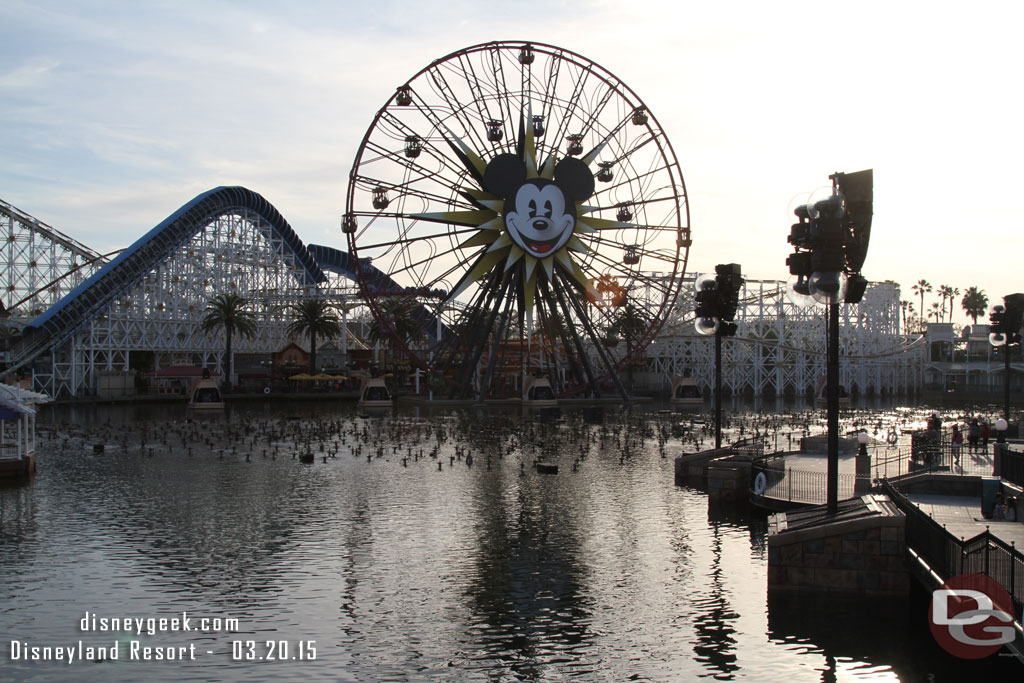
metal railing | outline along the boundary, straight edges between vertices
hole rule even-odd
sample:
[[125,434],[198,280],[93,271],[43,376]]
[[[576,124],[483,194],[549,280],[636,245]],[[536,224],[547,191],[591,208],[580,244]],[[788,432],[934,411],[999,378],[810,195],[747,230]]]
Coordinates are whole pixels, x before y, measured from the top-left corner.
[[1001,455],[1000,470],[1000,476],[1007,481],[1011,482],[1016,485],[1024,487],[1024,453],[1007,450]]
[[[797,503],[822,504],[827,501],[827,472],[817,470],[764,468],[757,471],[764,473],[766,478],[764,491],[759,495],[772,499]],[[838,473],[838,500],[844,500],[856,496],[859,488],[865,492],[871,488],[870,476],[850,473]],[[857,485],[859,479],[863,480],[861,488]]]
[[1007,543],[987,530],[969,539],[958,539],[937,521],[914,504],[889,481],[882,481],[881,489],[906,517],[905,535],[907,547],[912,549],[930,565],[932,569],[944,580],[956,575],[972,573],[984,574],[1000,583],[1010,595],[1018,615],[1024,606],[1024,554],[1012,543]]
[[957,475],[990,476],[993,472],[993,457],[991,451],[979,448],[973,450],[966,446],[956,449],[950,444],[941,444],[934,448],[926,449],[878,449],[872,455],[872,471],[878,479],[890,479],[909,474],[928,473]]
[[765,455],[766,445],[766,441],[765,437],[748,437],[734,442],[731,447],[738,455],[748,455],[757,458],[761,458]]

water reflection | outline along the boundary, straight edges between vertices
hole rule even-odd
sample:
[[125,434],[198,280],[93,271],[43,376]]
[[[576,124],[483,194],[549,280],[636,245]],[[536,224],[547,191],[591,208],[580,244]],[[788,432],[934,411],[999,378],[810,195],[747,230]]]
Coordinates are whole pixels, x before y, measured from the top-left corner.
[[[51,408],[49,424],[63,424],[59,438],[43,441],[38,478],[27,486],[0,489],[1,630],[47,645],[83,636],[73,628],[76,612],[154,616],[183,611],[241,618],[244,638],[316,640],[320,657],[304,664],[232,662],[229,633],[148,639],[158,645],[197,641],[215,655],[172,667],[74,668],[74,680],[339,680],[689,680],[696,678],[767,680],[889,675],[912,680],[924,670],[914,658],[938,656],[920,628],[889,619],[886,632],[853,613],[809,623],[799,601],[766,602],[765,519],[746,510],[708,507],[705,493],[673,484],[672,456],[690,445],[701,424],[675,431],[680,415],[620,409],[561,410],[552,416],[488,409],[402,411],[362,419],[351,405],[310,402],[229,407],[225,418],[184,423],[185,415],[165,406],[80,406]],[[3,673],[12,680],[67,680],[67,666],[15,662]],[[530,466],[537,458],[560,464],[559,475],[540,475]],[[290,456],[299,449],[316,453],[314,465],[302,465]],[[91,447],[102,435],[108,447],[99,455]]]
[[713,673],[716,679],[731,680],[733,672],[739,669],[735,652],[736,644],[734,622],[740,617],[731,607],[727,598],[727,592],[724,586],[722,560],[722,543],[717,523],[712,525],[712,566],[710,576],[710,588],[706,596],[696,599],[692,604],[697,641],[693,646],[696,659]]
[[547,666],[573,662],[579,667],[579,656],[587,651],[591,637],[589,630],[590,606],[581,593],[582,569],[577,559],[581,549],[571,509],[567,509],[558,498],[557,492],[539,482],[537,487],[526,482],[514,482],[510,490],[503,492],[504,482],[495,476],[487,485],[487,491],[476,498],[474,514],[477,518],[477,551],[472,561],[474,568],[467,592],[474,615],[470,632],[477,638],[487,660],[475,663],[495,673],[494,664],[524,680],[536,680]]

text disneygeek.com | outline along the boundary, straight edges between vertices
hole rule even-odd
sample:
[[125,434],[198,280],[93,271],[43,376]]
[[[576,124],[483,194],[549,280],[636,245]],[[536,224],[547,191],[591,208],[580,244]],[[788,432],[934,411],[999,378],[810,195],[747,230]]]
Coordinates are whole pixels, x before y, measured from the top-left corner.
[[311,640],[292,641],[279,639],[271,640],[232,639],[227,645],[227,651],[198,648],[195,643],[167,645],[152,644],[144,637],[171,634],[239,633],[239,618],[196,616],[186,612],[162,617],[101,616],[87,611],[78,623],[78,630],[88,634],[105,633],[114,635],[114,640],[99,643],[80,640],[56,644],[43,644],[17,639],[9,640],[8,661],[44,661],[71,664],[77,662],[130,661],[194,661],[204,655],[228,655],[234,661],[308,661],[316,659],[316,642]]

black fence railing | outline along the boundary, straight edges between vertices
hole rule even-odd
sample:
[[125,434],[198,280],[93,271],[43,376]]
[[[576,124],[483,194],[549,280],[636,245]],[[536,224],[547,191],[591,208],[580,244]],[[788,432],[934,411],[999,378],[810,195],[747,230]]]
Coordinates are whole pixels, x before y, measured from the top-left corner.
[[1006,450],[1001,456],[1000,469],[1000,476],[1005,480],[1013,483],[1018,486],[1024,487],[1024,453]]
[[880,488],[906,516],[905,536],[907,545],[926,561],[937,574],[944,580],[957,575],[971,573],[983,574],[999,582],[1009,593],[1014,603],[1018,619],[1024,605],[1024,554],[1012,543],[1007,543],[986,530],[970,539],[958,539],[938,522],[915,505],[889,481],[883,481]]
[[[824,504],[827,500],[827,471],[792,468],[780,468],[766,467],[759,470],[766,476],[759,486],[755,472],[753,485],[756,494],[761,488],[759,495],[776,500],[808,504]],[[841,473],[837,473],[837,500],[844,500],[854,497],[860,489],[865,493],[872,487],[869,476],[859,476],[853,473]],[[862,486],[858,486],[858,479],[864,479]]]
[[953,448],[950,443],[934,449],[877,449],[872,455],[872,471],[878,479],[892,479],[906,474],[927,473],[960,475],[989,476],[993,475],[993,462],[991,450],[960,448]]
[[765,456],[766,442],[765,437],[750,437],[738,440],[732,444],[731,448],[738,454],[748,455],[757,458]]

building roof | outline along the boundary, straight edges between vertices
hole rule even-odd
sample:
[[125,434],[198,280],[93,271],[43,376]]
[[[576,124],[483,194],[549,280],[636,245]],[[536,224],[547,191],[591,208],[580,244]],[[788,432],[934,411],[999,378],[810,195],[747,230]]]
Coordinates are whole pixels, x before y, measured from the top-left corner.
[[35,414],[34,405],[50,402],[51,398],[45,394],[6,384],[0,383],[0,406],[20,415],[25,414]]

